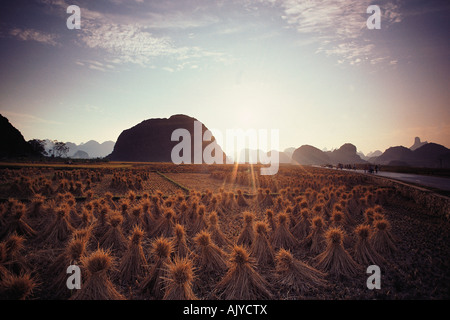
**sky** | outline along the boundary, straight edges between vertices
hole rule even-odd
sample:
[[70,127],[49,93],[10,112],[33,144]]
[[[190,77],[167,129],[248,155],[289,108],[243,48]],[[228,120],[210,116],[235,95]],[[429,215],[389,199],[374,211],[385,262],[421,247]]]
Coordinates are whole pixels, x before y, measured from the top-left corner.
[[[0,10],[0,111],[27,139],[53,139],[80,144],[89,140],[116,141],[122,131],[150,118],[167,118],[175,114],[185,114],[194,117],[211,129],[225,133],[227,129],[263,129],[279,131],[279,149],[309,145],[330,150],[351,142],[364,153],[400,145],[410,147],[416,137],[450,147],[450,44],[449,29],[450,2],[406,0],[378,1],[356,0],[182,0],[177,1],[115,0],[17,0],[2,2]],[[367,13],[367,8],[374,3],[381,9],[381,29],[368,29],[366,22],[373,12]],[[67,29],[67,19],[72,15],[66,11],[70,4],[81,8],[81,29]]]

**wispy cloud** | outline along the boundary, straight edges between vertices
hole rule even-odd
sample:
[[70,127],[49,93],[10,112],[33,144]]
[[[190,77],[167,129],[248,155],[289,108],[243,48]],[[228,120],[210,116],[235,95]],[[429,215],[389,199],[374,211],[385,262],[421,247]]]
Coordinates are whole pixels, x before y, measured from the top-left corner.
[[166,56],[175,53],[177,50],[169,38],[165,37],[155,37],[150,33],[145,31],[141,26],[124,24],[106,23],[108,24],[99,24],[95,22],[86,21],[82,33],[79,38],[81,44],[91,48],[104,50],[113,57],[117,58],[121,63],[132,63],[144,65],[149,62],[152,58],[160,56]]
[[54,46],[58,45],[57,39],[58,37],[57,35],[37,30],[29,28],[27,29],[15,28],[10,30],[8,36],[15,38],[22,41],[34,41]]
[[[301,34],[307,34],[316,38],[319,46],[316,53],[324,53],[327,55],[335,55],[339,61],[354,64],[364,61],[381,61],[384,59],[378,59],[374,44],[368,43],[365,34],[367,32],[366,21],[369,16],[366,11],[368,7],[372,2],[371,0],[280,0],[276,1],[268,0],[261,0],[270,5],[277,6],[282,9],[282,18],[289,27],[294,29]],[[395,23],[401,22],[402,18],[397,1],[381,1],[380,7],[382,14],[382,28],[388,28]]]
[[[181,60],[205,58],[215,59],[219,61],[225,57],[222,53],[204,49],[198,46],[178,45],[171,36],[165,35],[162,31],[173,28],[187,29],[209,25],[218,22],[217,18],[209,14],[202,14],[196,13],[193,17],[179,11],[160,13],[149,11],[144,9],[137,15],[106,13],[91,9],[87,5],[81,9],[82,21],[77,40],[78,45],[93,49],[100,49],[105,63],[113,61],[115,65],[132,63],[143,66],[152,66],[157,58],[169,58],[173,60]],[[54,14],[69,5],[64,0],[41,0],[53,8]],[[91,69],[101,71],[108,71],[110,68],[96,64],[78,61],[79,65],[83,64]],[[124,5],[125,1],[117,0],[112,2],[118,5]],[[136,1],[135,5],[141,5],[141,1]],[[172,69],[181,70],[177,67]],[[199,19],[195,19],[198,15]]]
[[104,113],[104,108],[95,105],[87,104],[85,106],[85,111],[89,113]]
[[26,113],[21,113],[8,111],[0,110],[0,114],[1,114],[8,118],[10,122],[14,123],[15,125],[18,124],[25,126],[33,124],[57,124],[59,125],[63,123],[59,122],[42,118]]
[[103,63],[98,61],[92,60],[78,60],[74,62],[76,63],[75,64],[80,66],[83,67],[87,67],[90,69],[105,72],[114,71],[116,68],[116,66],[110,63]]

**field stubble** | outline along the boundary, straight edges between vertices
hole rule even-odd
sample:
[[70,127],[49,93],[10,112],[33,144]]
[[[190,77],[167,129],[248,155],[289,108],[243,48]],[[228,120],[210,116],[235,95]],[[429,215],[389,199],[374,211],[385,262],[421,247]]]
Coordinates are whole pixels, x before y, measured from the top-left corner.
[[[394,192],[393,188],[383,188],[358,175],[314,168],[282,167],[276,177],[257,176],[249,167],[236,168],[215,166],[211,169],[153,165],[136,168],[66,169],[41,168],[1,169],[0,174],[0,252],[0,297],[8,299],[255,299],[449,299],[450,228],[447,221],[427,214],[426,209]],[[80,265],[82,272],[82,289],[74,292],[65,288],[65,270],[69,264]],[[381,265],[381,290],[369,290],[366,286],[368,262]]]

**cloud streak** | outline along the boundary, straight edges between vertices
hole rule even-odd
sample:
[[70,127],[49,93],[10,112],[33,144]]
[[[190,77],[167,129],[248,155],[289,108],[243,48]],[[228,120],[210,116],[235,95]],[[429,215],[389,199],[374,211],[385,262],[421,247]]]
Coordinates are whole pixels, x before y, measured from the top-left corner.
[[57,40],[58,36],[57,35],[41,31],[29,28],[27,29],[17,28],[13,28],[15,29],[10,30],[8,36],[12,37],[21,41],[34,41],[45,44],[53,46],[57,46],[58,44]]
[[4,115],[5,116],[12,122],[16,124],[28,125],[33,124],[50,124],[59,125],[63,123],[46,119],[45,119],[35,116],[31,114],[21,113],[8,111],[4,111],[0,110],[0,114]]
[[[289,27],[295,29],[298,33],[314,36],[319,44],[317,53],[324,53],[329,56],[336,56],[339,61],[351,64],[357,64],[363,61],[369,60],[376,63],[387,60],[379,57],[375,51],[375,45],[368,42],[366,22],[369,16],[366,12],[367,8],[372,2],[371,0],[281,0],[277,1],[269,0],[262,0],[272,6],[278,6],[283,12],[281,17]],[[382,12],[382,28],[389,28],[392,24],[402,22],[402,17],[397,1],[392,2],[381,1],[380,8]]]
[[[161,58],[168,58],[176,61],[192,59],[209,58],[219,62],[224,60],[224,54],[204,49],[198,46],[177,45],[171,36],[164,35],[164,31],[175,28],[182,29],[201,27],[216,23],[218,20],[215,16],[207,14],[196,14],[197,19],[184,13],[177,11],[160,13],[149,11],[147,7],[143,7],[141,12],[135,15],[129,14],[107,13],[90,9],[87,3],[85,7],[80,5],[82,18],[81,27],[76,42],[79,46],[99,50],[105,63],[112,62],[117,65],[122,64],[134,64],[142,66],[150,66],[154,64],[154,60]],[[49,11],[53,14],[58,14],[70,5],[64,0],[41,0],[49,7]],[[99,64],[85,63],[88,68],[100,71],[109,71]],[[124,1],[118,0],[112,2],[117,5],[124,5]],[[136,1],[136,5],[144,5],[143,1]],[[175,70],[181,70],[178,66]],[[191,63],[198,63],[196,60]]]

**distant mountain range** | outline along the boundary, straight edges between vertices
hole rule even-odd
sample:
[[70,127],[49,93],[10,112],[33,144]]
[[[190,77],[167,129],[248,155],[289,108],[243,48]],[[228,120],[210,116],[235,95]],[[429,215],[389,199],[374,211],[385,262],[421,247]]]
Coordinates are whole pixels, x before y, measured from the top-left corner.
[[[100,144],[100,143],[94,140],[89,141],[78,145],[74,143],[70,142],[66,142],[66,146],[69,147],[69,152],[67,153],[67,157],[74,158],[82,159],[93,158],[101,158],[105,157],[110,154],[113,150],[115,142],[111,141],[106,141]],[[45,146],[46,151],[49,152],[54,146],[54,144],[50,139],[44,140]]]
[[272,150],[267,152],[261,151],[263,150],[243,149],[239,154],[237,163],[259,163],[263,161],[260,159],[260,155],[267,157],[267,161],[274,160],[272,159],[278,160],[275,162],[282,163],[292,163],[292,154],[286,151],[282,152],[276,150]]
[[[69,142],[65,143],[69,148],[68,157],[77,158],[105,158],[115,161],[137,161],[160,162],[172,162],[171,153],[173,149],[181,141],[172,141],[171,137],[174,130],[179,129],[186,129],[193,138],[195,118],[184,115],[174,115],[167,119],[152,119],[146,120],[129,129],[122,131],[116,143],[108,141],[102,143],[92,140],[79,145]],[[358,151],[353,144],[347,143],[332,151],[322,150],[310,145],[303,145],[298,148],[291,147],[281,151],[272,150],[267,153],[268,156],[278,152],[278,163],[289,163],[306,165],[369,164],[439,168],[450,168],[450,149],[436,143],[422,142],[419,137],[416,137],[413,145],[409,148],[402,146],[391,147],[383,152],[377,150],[366,155]],[[9,123],[8,119],[0,115],[0,133],[2,137],[0,141],[0,158],[10,158],[26,156],[36,156],[30,144],[26,142],[20,132]],[[249,162],[250,149],[245,149],[239,155],[238,162]],[[53,149],[53,141],[44,139],[46,151]],[[191,138],[191,161],[193,164],[195,157],[194,142]],[[211,143],[203,140],[201,148],[202,152]],[[201,123],[202,134],[208,129]],[[223,150],[217,144],[217,150]],[[254,162],[259,162],[256,158]]]
[[382,165],[405,166],[439,168],[450,168],[450,149],[435,143],[427,143],[414,150],[401,146],[392,147],[387,149],[382,155],[370,159],[370,162]]
[[353,164],[357,164],[368,163],[364,160],[357,154],[357,148],[352,144],[346,143],[338,149],[331,151],[323,151],[315,147],[308,145],[304,145],[294,151],[292,158],[293,162],[304,165],[322,165]]

